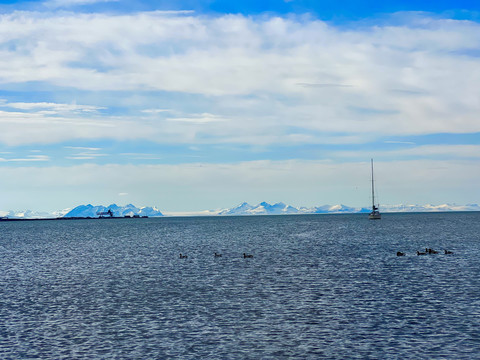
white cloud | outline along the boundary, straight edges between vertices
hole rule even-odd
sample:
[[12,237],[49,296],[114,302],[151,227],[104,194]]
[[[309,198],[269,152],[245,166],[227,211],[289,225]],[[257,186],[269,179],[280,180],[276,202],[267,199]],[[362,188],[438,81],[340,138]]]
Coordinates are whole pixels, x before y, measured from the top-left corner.
[[216,115],[207,113],[202,113],[204,114],[194,115],[190,116],[192,117],[187,117],[167,118],[166,121],[179,122],[191,123],[198,124],[202,124],[214,122],[220,122],[229,121],[229,120]]
[[55,103],[39,102],[9,102],[3,98],[0,102],[0,107],[7,107],[9,108],[27,111],[34,111],[40,114],[44,114],[53,115],[59,113],[78,113],[76,112],[93,113],[99,111],[97,110],[105,109],[105,107],[94,106],[90,105],[64,104]]
[[402,144],[411,145],[415,145],[415,142],[407,141],[397,141],[388,140],[384,141],[384,143],[393,144]]
[[90,147],[70,146],[66,146],[63,148],[73,150],[79,150],[82,152],[75,153],[71,155],[67,156],[65,156],[66,159],[77,160],[90,160],[95,159],[99,157],[104,157],[109,155],[107,154],[98,153],[98,151],[103,150],[100,148]]
[[94,152],[80,152],[82,153],[77,153],[70,156],[66,156],[65,158],[67,159],[78,160],[88,160],[95,159],[99,157],[109,156],[106,154],[102,154]]
[[[0,141],[9,144],[36,142],[43,143],[87,138],[150,139],[160,142],[194,142],[264,144],[316,143],[337,141],[345,135],[363,143],[378,135],[395,135],[480,132],[479,112],[480,57],[469,54],[480,49],[480,25],[476,22],[432,19],[423,13],[400,23],[350,29],[339,28],[315,19],[268,17],[245,17],[240,15],[198,16],[188,12],[147,12],[121,15],[93,14],[14,12],[0,17],[0,85],[37,82],[101,95],[103,91],[144,92],[162,92],[175,99],[180,93],[190,96],[193,101],[176,105],[167,121],[162,117],[169,112],[152,99],[141,104],[146,118],[102,115],[100,106],[18,102],[1,104],[28,113],[1,112],[0,123],[9,123],[0,136]],[[32,130],[22,134],[25,123],[31,124]],[[157,123],[152,123],[152,114],[158,115]],[[337,139],[329,139],[332,133]]]
[[119,118],[108,116],[99,116],[67,114],[66,116],[55,114],[46,114],[42,112],[31,112],[26,113],[20,112],[0,111],[0,126],[2,130],[0,133],[0,143],[12,146],[24,145],[33,143],[38,144],[50,144],[70,140],[81,139],[86,140],[108,138],[113,138],[119,140],[150,138],[155,132],[148,123],[137,125],[135,121],[129,118]]
[[157,114],[166,112],[170,112],[173,110],[169,109],[145,109],[140,111],[143,113],[152,114]]
[[71,146],[65,146],[64,148],[69,149],[76,150],[80,150],[97,151],[102,150],[101,148],[87,147]]
[[143,153],[120,153],[119,155],[126,157],[129,159],[136,160],[158,160],[166,158],[158,155],[159,154]]
[[[474,159],[480,160],[480,145],[463,145],[459,144],[451,145],[443,145],[432,145],[410,146],[406,148],[390,150],[387,149],[351,151],[333,151],[328,153],[328,155],[338,158],[344,158],[360,160],[371,157],[382,160],[397,159],[456,159],[460,161],[467,159],[473,160]],[[414,144],[409,142],[393,142],[407,145]]]
[[418,146],[413,148],[398,150],[393,152],[393,154],[400,155],[410,155],[418,157],[430,157],[432,156],[445,158],[448,157],[471,158],[476,158],[480,159],[480,145],[425,145],[423,146]]
[[43,3],[46,7],[51,8],[64,8],[76,6],[89,5],[98,3],[109,2],[116,2],[120,0],[50,0]]
[[30,155],[24,158],[12,158],[10,159],[0,158],[0,162],[41,162],[50,161],[50,157],[46,155]]

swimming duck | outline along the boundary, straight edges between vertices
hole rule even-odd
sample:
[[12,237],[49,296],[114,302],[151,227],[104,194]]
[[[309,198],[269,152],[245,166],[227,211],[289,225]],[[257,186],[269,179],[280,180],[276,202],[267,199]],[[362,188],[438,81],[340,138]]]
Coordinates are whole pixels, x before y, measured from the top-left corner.
[[453,254],[453,252],[452,251],[444,250],[444,253],[447,254]]
[[405,253],[398,251],[397,251],[396,255],[399,256],[405,256]]
[[216,253],[215,251],[214,256],[215,257],[222,257],[222,254]]
[[424,249],[427,250],[425,251],[429,253],[427,254],[438,254],[438,252],[430,248],[426,249],[428,248]]
[[426,255],[426,252],[421,252],[417,251],[417,255]]
[[253,255],[249,254],[243,253],[243,257],[246,258],[253,258]]
[[181,259],[185,259],[189,257],[187,255],[183,255],[180,253],[179,258]]

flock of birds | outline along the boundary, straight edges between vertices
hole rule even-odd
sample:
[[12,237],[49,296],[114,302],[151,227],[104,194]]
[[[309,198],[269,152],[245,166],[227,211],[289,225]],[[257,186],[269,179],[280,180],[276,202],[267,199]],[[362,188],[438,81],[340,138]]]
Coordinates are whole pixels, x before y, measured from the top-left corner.
[[[421,252],[417,250],[416,252],[418,256],[422,255],[433,254],[438,254],[439,252],[434,250],[430,248],[425,248],[425,252]],[[397,256],[404,256],[407,255],[403,252],[398,251],[397,254]],[[445,249],[444,252],[444,254],[453,254],[453,252]]]
[[[243,258],[253,258],[253,256],[254,255],[250,254],[243,253]],[[187,255],[180,253],[179,256],[180,259],[187,259],[188,257]],[[215,252],[214,255],[215,258],[222,257],[222,254]]]
[[[425,248],[425,252],[421,252],[417,250],[416,252],[418,256],[422,255],[433,254],[438,254],[439,252],[434,250],[434,249],[429,248]],[[249,254],[243,253],[243,258],[253,258],[253,254]],[[179,256],[180,259],[186,259],[189,257],[185,254],[180,253]],[[398,250],[396,254],[398,256],[404,256],[407,254]],[[215,258],[222,257],[222,254],[215,252],[214,255]],[[453,252],[448,250],[444,249],[444,254],[453,254]]]

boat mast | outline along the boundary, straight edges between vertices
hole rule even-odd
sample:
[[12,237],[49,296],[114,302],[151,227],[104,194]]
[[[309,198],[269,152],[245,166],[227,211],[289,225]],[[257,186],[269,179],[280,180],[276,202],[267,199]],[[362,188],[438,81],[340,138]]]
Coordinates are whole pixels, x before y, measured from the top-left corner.
[[369,215],[369,219],[373,220],[377,220],[381,219],[381,216],[379,210],[379,206],[375,206],[375,200],[374,187],[375,189],[374,180],[373,157],[371,160],[371,184],[372,190],[371,188],[372,194],[372,210]]
[[371,160],[371,175],[372,197],[372,209],[375,210],[375,206],[374,189],[374,182],[373,165],[373,157]]

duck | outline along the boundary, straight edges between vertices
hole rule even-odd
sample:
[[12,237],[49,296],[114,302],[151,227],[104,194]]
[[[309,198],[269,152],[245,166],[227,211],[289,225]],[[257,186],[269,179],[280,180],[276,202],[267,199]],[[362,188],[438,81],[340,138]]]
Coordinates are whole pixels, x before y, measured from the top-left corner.
[[253,255],[249,254],[243,253],[243,258],[253,258]]
[[452,251],[444,250],[444,254],[453,254],[453,252]]
[[214,257],[222,257],[222,254],[220,254],[216,252],[214,253]]
[[426,255],[426,252],[421,252],[417,251],[417,255]]
[[405,256],[405,253],[403,252],[397,251],[396,255],[399,256]]
[[430,248],[426,249],[428,248],[424,249],[427,250],[425,251],[429,253],[427,254],[438,254],[438,252]]
[[183,255],[180,253],[179,258],[181,259],[185,259],[189,257],[187,255]]

